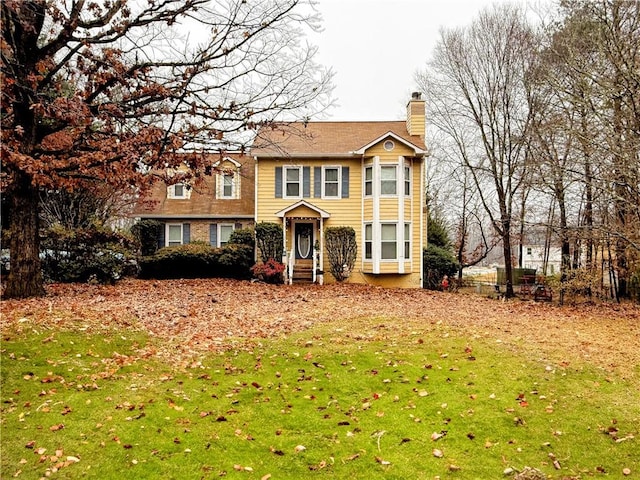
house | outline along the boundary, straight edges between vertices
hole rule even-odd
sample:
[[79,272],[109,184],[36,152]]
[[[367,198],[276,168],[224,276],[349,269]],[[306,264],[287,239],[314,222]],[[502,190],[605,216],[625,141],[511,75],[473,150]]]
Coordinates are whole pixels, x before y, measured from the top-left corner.
[[196,241],[203,241],[215,247],[223,246],[235,229],[252,227],[254,218],[254,162],[252,157],[238,153],[211,155],[212,175],[201,177],[202,181],[192,186],[182,183],[168,185],[158,181],[147,196],[138,203],[133,214],[138,220],[151,219],[158,221],[163,225],[158,240],[159,247],[187,244]]
[[358,252],[355,266],[347,281],[397,287],[422,287],[422,250],[426,245],[425,160],[428,155],[425,145],[425,104],[419,93],[414,93],[407,105],[407,120],[382,122],[303,122],[283,125],[279,128],[265,127],[259,131],[251,153],[255,160],[255,221],[279,223],[283,228],[284,251],[283,260],[287,267],[288,280],[332,281],[328,271],[328,257],[324,247],[324,229],[334,226],[351,226],[355,229]]

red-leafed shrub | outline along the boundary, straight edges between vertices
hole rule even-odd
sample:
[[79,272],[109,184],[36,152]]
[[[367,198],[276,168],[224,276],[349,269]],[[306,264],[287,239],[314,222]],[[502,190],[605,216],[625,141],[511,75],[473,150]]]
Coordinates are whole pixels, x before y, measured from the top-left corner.
[[255,277],[267,283],[278,284],[283,283],[283,273],[286,265],[271,258],[264,263],[257,263],[250,269]]

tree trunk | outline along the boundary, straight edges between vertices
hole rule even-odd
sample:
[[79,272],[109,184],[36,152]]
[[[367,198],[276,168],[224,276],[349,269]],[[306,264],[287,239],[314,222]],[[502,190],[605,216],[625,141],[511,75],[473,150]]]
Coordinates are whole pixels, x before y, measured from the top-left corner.
[[7,197],[11,200],[10,219],[10,269],[4,294],[5,298],[24,298],[45,295],[39,253],[39,243],[38,191],[31,183],[28,176],[19,171],[16,175],[15,183],[12,187],[12,193]]

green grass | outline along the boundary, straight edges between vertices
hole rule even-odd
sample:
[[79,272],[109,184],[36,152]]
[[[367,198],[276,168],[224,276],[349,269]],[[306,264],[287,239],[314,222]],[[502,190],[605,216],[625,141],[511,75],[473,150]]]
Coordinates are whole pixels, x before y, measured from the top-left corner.
[[[625,467],[640,475],[640,411],[638,374],[629,381],[587,365],[551,365],[513,353],[499,344],[459,337],[439,330],[418,332],[402,337],[380,319],[350,325],[335,323],[283,339],[256,342],[240,350],[206,355],[184,370],[171,363],[141,356],[141,348],[155,340],[124,331],[93,335],[63,331],[32,333],[5,332],[2,344],[1,478],[131,478],[195,479],[204,478],[292,479],[311,478],[387,479],[440,478],[479,479],[505,478],[504,469],[538,468],[552,478],[620,478]],[[442,452],[440,459],[433,454],[434,448]]]

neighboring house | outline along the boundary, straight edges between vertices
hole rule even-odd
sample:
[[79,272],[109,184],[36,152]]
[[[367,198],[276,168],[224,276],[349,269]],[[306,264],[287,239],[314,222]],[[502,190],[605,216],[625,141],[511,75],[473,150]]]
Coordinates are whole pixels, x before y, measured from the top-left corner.
[[255,222],[274,222],[283,225],[284,243],[283,261],[287,264],[288,280],[303,279],[322,282],[323,278],[317,274],[324,271],[324,280],[332,282],[324,242],[324,229],[334,226],[351,226],[355,229],[358,251],[356,263],[348,281],[389,286],[421,288],[423,275],[422,252],[426,245],[425,164],[427,153],[424,141],[425,129],[425,105],[417,92],[408,103],[406,121],[375,122],[311,122],[287,124],[279,128],[263,128],[258,134],[252,153],[256,162]]
[[159,247],[187,244],[196,241],[203,241],[215,247],[224,246],[234,229],[252,227],[254,216],[254,162],[252,157],[239,154],[226,154],[221,156],[212,156],[213,172],[211,176],[205,176],[201,184],[193,187],[182,183],[168,186],[162,182],[158,182],[147,196],[138,203],[133,214],[138,220],[151,219],[161,222],[163,226],[158,241]]
[[525,268],[529,268],[536,269],[538,274],[543,275],[553,275],[560,272],[561,261],[562,257],[560,247],[547,246],[536,244],[523,244],[523,257],[522,266]]

